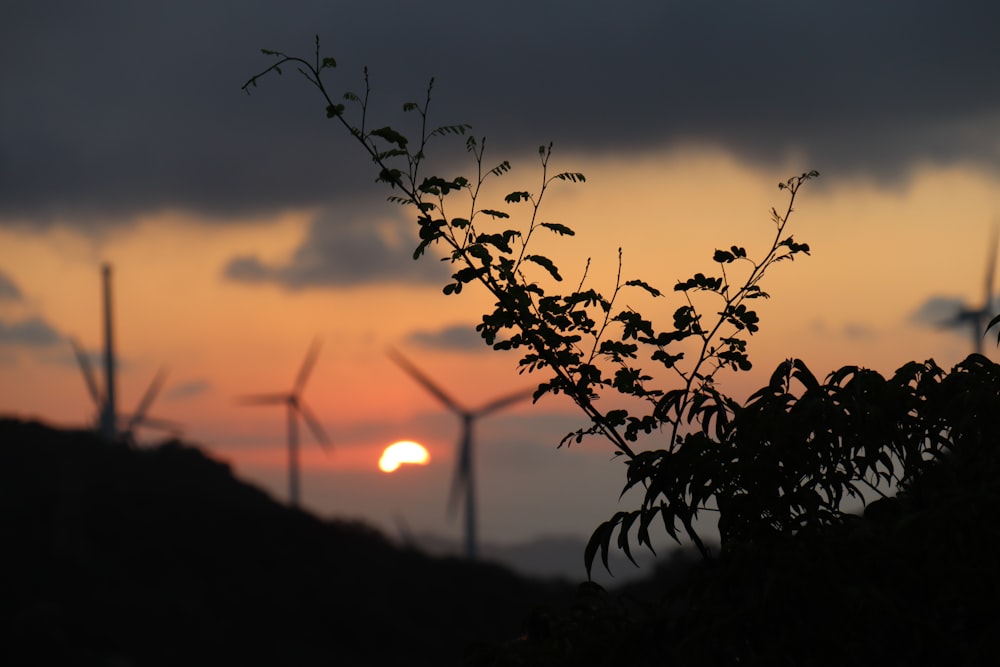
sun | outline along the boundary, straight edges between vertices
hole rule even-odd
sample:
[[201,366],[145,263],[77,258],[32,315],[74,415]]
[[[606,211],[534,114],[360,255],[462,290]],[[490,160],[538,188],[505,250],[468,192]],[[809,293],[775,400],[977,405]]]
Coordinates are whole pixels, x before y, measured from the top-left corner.
[[386,473],[395,472],[402,464],[410,464],[425,465],[431,460],[426,448],[418,443],[410,441],[399,441],[387,447],[381,456],[378,463],[380,470]]

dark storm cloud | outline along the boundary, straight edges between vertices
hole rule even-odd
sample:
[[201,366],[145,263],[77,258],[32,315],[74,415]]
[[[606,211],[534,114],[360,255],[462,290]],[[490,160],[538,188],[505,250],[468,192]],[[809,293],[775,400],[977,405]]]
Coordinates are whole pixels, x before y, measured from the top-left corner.
[[0,344],[34,347],[50,346],[63,342],[63,338],[51,325],[39,318],[34,317],[10,323],[0,319]]
[[387,220],[372,221],[350,214],[343,217],[328,210],[316,218],[310,226],[307,235],[288,261],[276,264],[265,263],[257,255],[244,255],[233,257],[223,269],[224,276],[235,281],[249,283],[268,283],[294,290],[315,287],[347,287],[378,282],[443,284],[450,274],[446,266],[424,257],[416,262],[411,255],[417,242],[405,233],[401,223]]
[[323,118],[323,102],[294,70],[266,81],[249,98],[238,89],[248,76],[270,64],[260,46],[311,56],[313,33],[319,33],[340,65],[329,81],[334,92],[359,89],[362,65],[371,66],[374,123],[394,122],[400,102],[421,98],[427,78],[436,75],[435,117],[443,123],[468,122],[504,149],[498,158],[515,159],[550,139],[561,149],[605,151],[700,143],[723,147],[752,162],[766,164],[801,154],[802,166],[836,174],[900,178],[916,163],[964,161],[999,166],[1000,90],[994,79],[1000,60],[1000,5],[981,1],[882,3],[860,0],[821,3],[565,2],[448,3],[422,2],[339,3],[314,1],[217,3],[183,0],[167,3],[102,2],[48,2],[7,2],[0,27],[3,103],[0,107],[0,218],[40,226],[59,218],[78,224],[102,225],[137,214],[177,208],[224,218],[361,196],[369,200],[373,173],[363,154]]
[[21,301],[24,296],[14,281],[0,270],[0,302],[5,301]]

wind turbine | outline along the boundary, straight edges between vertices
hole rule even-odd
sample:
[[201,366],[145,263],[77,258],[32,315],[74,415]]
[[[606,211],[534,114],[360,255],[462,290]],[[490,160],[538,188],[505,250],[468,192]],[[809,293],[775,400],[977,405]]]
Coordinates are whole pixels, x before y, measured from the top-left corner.
[[[135,412],[129,415],[111,414],[107,395],[101,392],[86,352],[76,339],[70,339],[71,343],[90,395],[98,409],[98,429],[104,439],[121,440],[131,444],[136,444],[135,432],[139,426],[144,426],[179,432],[180,425],[175,422],[148,416],[147,412],[164,384],[167,373],[165,368],[160,369],[143,396]],[[109,425],[113,425],[113,430],[109,429]]]
[[396,350],[390,349],[387,354],[405,371],[446,407],[460,417],[462,425],[458,448],[458,456],[448,503],[449,513],[453,515],[460,497],[464,492],[465,506],[465,556],[472,561],[477,555],[477,537],[475,481],[473,462],[473,432],[475,420],[498,411],[508,406],[533,396],[534,390],[523,390],[495,399],[472,411],[463,407],[432,381]]
[[289,494],[291,506],[298,507],[300,502],[298,435],[298,416],[302,417],[320,444],[326,449],[329,445],[329,440],[319,423],[301,399],[301,393],[315,363],[322,342],[317,338],[313,342],[301,367],[290,392],[247,396],[240,399],[241,403],[249,405],[276,404],[283,404],[287,406]]
[[980,306],[976,307],[961,306],[956,314],[940,324],[944,327],[950,328],[971,327],[974,353],[983,355],[983,341],[987,324],[993,314],[994,300],[994,286],[997,257],[998,237],[998,225],[995,224],[992,232],[986,269],[984,291],[984,300]]
[[122,435],[127,442],[134,442],[134,432],[136,427],[142,424],[150,426],[177,430],[177,425],[173,422],[147,417],[146,413],[157,395],[166,377],[166,371],[161,369],[147,390],[136,411],[123,423],[124,416],[118,414],[116,396],[116,364],[113,330],[111,276],[111,265],[105,263],[102,267],[104,336],[103,364],[104,376],[104,391],[100,389],[87,355],[76,339],[70,340],[89,392],[98,409],[97,431],[107,442],[116,442]]

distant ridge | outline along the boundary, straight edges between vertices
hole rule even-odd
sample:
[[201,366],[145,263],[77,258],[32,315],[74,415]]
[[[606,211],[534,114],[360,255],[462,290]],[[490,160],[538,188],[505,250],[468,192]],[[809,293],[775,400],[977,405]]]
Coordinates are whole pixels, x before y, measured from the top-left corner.
[[242,665],[461,664],[466,645],[507,640],[521,633],[520,623],[536,605],[559,605],[572,598],[574,586],[527,580],[500,566],[426,556],[412,549],[396,547],[380,533],[360,523],[329,522],[278,503],[260,489],[236,479],[227,465],[211,459],[197,448],[173,439],[148,450],[108,444],[91,432],[55,429],[40,423],[0,418],[0,513],[7,563],[0,578],[0,615],[8,640],[0,643],[0,664]]
[[[486,542],[481,545],[480,554],[481,560],[509,567],[522,576],[537,579],[562,581],[575,584],[587,579],[583,555],[588,540],[572,535],[557,536],[542,536],[535,539],[509,544],[503,544]],[[631,564],[621,552],[616,550],[609,553],[610,575],[599,562],[591,574],[593,581],[608,589],[615,589],[650,577],[658,564],[675,563],[676,559],[694,558],[694,554],[674,548],[661,553],[659,559],[647,549],[637,549],[632,553],[640,567]],[[434,556],[459,556],[462,548],[458,541],[435,535],[419,534],[408,537],[407,543],[425,553]]]

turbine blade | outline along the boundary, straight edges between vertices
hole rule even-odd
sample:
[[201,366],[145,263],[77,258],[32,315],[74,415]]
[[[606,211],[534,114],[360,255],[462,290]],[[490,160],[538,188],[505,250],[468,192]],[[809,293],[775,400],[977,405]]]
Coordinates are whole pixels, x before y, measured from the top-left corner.
[[318,336],[312,343],[308,351],[305,359],[300,369],[292,389],[292,393],[296,395],[300,393],[308,379],[320,350],[321,344],[321,340]]
[[451,410],[460,414],[465,414],[465,410],[459,405],[447,394],[418,369],[401,354],[393,348],[389,348],[386,353],[406,372],[442,403]]
[[83,375],[88,390],[97,407],[100,409],[103,402],[93,371],[86,353],[75,337],[70,339],[77,361]]
[[478,409],[473,414],[476,416],[483,416],[495,412],[515,403],[531,398],[534,394],[535,389],[528,389],[516,392],[494,400]]
[[136,442],[135,432],[140,427],[156,429],[161,431],[165,431],[178,438],[182,430],[182,426],[179,422],[146,416],[139,419],[137,415],[125,415],[121,416],[122,420],[126,420],[121,431],[126,438],[133,442]]
[[303,402],[299,401],[297,405],[297,409],[299,413],[303,418],[321,446],[325,448],[329,448],[330,442],[324,430],[319,422],[308,408]]
[[132,418],[129,423],[129,428],[140,422],[144,421],[146,413],[158,394],[166,378],[167,372],[165,368],[161,368],[156,375],[147,390],[140,402]]
[[241,404],[248,405],[275,404],[289,403],[294,400],[294,396],[286,393],[280,394],[272,394],[250,395],[237,397],[236,401]]

